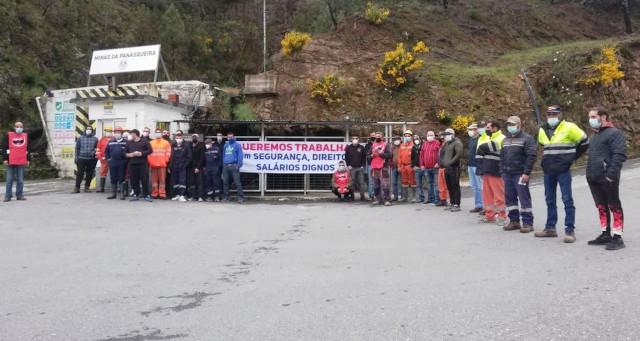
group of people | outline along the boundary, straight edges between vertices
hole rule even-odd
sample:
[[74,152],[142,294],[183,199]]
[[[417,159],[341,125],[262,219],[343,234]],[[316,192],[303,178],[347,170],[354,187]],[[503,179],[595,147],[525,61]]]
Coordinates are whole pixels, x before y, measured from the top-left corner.
[[[559,186],[565,210],[564,243],[575,243],[575,210],[571,184],[572,180],[571,165],[588,150],[589,154],[586,171],[586,178],[599,214],[601,233],[597,238],[588,241],[588,245],[606,245],[606,250],[617,250],[626,246],[622,238],[624,217],[619,195],[620,173],[627,156],[625,134],[613,126],[610,116],[606,109],[599,107],[591,109],[587,115],[593,132],[591,139],[577,124],[564,120],[560,106],[549,106],[547,110],[547,122],[537,131],[537,143],[530,134],[523,131],[521,119],[515,115],[507,118],[506,135],[502,131],[498,120],[482,121],[467,128],[469,139],[467,157],[468,172],[475,204],[470,213],[481,213],[480,223],[497,223],[507,231],[518,230],[523,233],[532,233],[534,220],[529,182],[536,160],[538,143],[543,147],[541,166],[543,172],[547,218],[543,230],[533,232],[537,238],[558,237],[556,226],[558,222],[557,191]],[[332,190],[339,201],[354,201],[356,191],[361,201],[370,200],[372,204],[389,206],[394,201],[408,201],[439,206],[452,212],[459,212],[461,201],[460,177],[464,146],[452,128],[436,134],[430,130],[424,138],[407,129],[402,136],[394,136],[391,143],[385,142],[382,132],[371,133],[369,141],[363,146],[356,135],[352,137],[352,143],[345,148],[344,161],[340,161],[332,179]],[[369,199],[365,198],[365,176],[368,180]]]
[[101,140],[95,137],[91,126],[87,126],[85,134],[76,140],[75,159],[77,170],[75,187],[71,193],[79,193],[84,179],[84,192],[91,192],[90,187],[98,160],[100,164],[100,182],[98,192],[105,192],[107,174],[110,178],[112,193],[106,199],[114,199],[118,197],[122,200],[129,196],[131,201],[161,199],[171,198],[175,201],[229,201],[229,189],[231,181],[236,184],[238,201],[242,204],[244,197],[239,173],[243,160],[242,144],[237,143],[233,133],[228,133],[225,142],[222,133],[218,133],[215,140],[210,139],[200,142],[198,134],[193,134],[190,141],[186,141],[181,130],[176,131],[172,140],[169,131],[156,129],[153,138],[149,128],[144,128],[142,134],[136,129],[106,126]]

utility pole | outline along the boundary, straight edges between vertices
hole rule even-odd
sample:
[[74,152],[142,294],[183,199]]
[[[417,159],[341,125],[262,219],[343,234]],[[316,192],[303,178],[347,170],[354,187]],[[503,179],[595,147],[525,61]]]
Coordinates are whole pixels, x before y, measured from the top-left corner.
[[267,47],[266,26],[266,0],[263,0],[263,73],[266,73],[267,59]]

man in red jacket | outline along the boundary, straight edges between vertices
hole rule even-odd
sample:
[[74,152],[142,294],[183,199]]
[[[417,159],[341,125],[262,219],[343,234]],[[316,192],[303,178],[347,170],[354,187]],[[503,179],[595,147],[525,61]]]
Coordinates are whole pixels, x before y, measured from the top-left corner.
[[10,201],[12,197],[13,178],[15,173],[17,179],[16,192],[17,200],[27,200],[23,195],[23,187],[25,167],[30,165],[30,156],[27,149],[28,143],[28,139],[27,134],[23,132],[23,124],[17,121],[14,125],[14,132],[8,132],[4,137],[2,145],[3,153],[3,161],[6,171],[6,188],[4,202]]
[[99,141],[97,145],[96,154],[96,158],[100,163],[100,188],[96,191],[101,193],[105,191],[106,178],[109,170],[108,160],[106,159],[105,154],[109,141],[113,138],[113,127],[108,125],[104,127],[104,132],[102,137]]

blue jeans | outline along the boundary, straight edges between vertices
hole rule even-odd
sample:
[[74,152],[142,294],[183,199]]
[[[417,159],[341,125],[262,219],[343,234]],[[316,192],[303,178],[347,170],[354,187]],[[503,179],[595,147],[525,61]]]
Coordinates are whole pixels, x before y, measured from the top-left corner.
[[483,180],[482,176],[476,175],[476,167],[468,166],[468,170],[470,183],[472,190],[474,194],[474,201],[475,207],[483,208],[482,194]]
[[[524,185],[518,184],[521,175],[501,175],[504,183],[505,200],[507,207],[509,220],[511,221],[520,222],[520,218],[522,218],[522,225],[529,226],[533,226],[533,218],[531,197],[529,187],[529,182]],[[519,200],[520,207],[517,205]]]
[[391,186],[394,199],[398,198],[399,194],[404,197],[404,190],[400,185],[399,187],[399,183],[401,183],[401,173],[399,172],[397,167],[393,167],[392,169],[391,167],[391,181],[392,185]]
[[556,203],[557,185],[559,184],[563,202],[565,209],[565,233],[573,233],[575,226],[575,210],[574,201],[572,197],[572,190],[571,186],[572,180],[572,175],[570,170],[563,173],[554,175],[544,173],[545,200],[547,207],[547,219],[545,229],[555,229],[558,218],[557,207]]
[[425,200],[423,179],[427,180],[426,179],[426,173],[425,175],[426,170],[427,169],[423,170],[419,167],[414,167],[414,171],[417,189],[418,189],[419,202],[424,202]]
[[369,196],[370,198],[374,198],[374,192],[373,179],[371,175],[371,166],[369,163],[366,167],[367,171],[368,187]]
[[13,178],[15,173],[17,178],[16,193],[16,197],[23,197],[23,192],[25,165],[6,165],[6,186],[5,197],[12,198]]
[[427,202],[433,203],[437,203],[439,200],[439,193],[437,184],[438,178],[438,174],[439,168],[425,168],[423,172],[428,184],[427,197]]
[[243,199],[243,190],[242,185],[240,179],[240,172],[238,166],[235,164],[224,164],[223,167],[222,177],[223,183],[223,195],[224,199],[229,200],[229,187],[232,178],[237,188],[237,193],[238,199]]

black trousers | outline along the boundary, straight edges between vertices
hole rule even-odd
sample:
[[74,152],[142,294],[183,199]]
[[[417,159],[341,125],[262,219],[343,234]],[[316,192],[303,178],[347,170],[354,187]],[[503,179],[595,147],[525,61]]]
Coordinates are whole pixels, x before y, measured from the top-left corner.
[[589,181],[588,184],[590,189],[599,214],[601,230],[611,233],[612,224],[612,214],[613,216],[613,225],[614,233],[622,235],[623,230],[624,220],[624,216],[619,195],[619,181],[609,182],[605,180],[599,181]]
[[348,191],[342,195],[339,193],[338,188],[334,187],[331,191],[339,198],[337,199],[350,199],[348,200],[354,199],[354,192],[352,188],[351,187],[347,187]]
[[79,159],[76,161],[77,169],[76,182],[75,187],[80,188],[81,183],[84,177],[85,179],[85,188],[89,188],[95,172],[95,168],[97,163],[97,159]]
[[204,179],[203,175],[204,171],[202,168],[199,173],[195,173],[195,168],[190,168],[187,172],[187,183],[189,191],[189,197],[197,199],[205,197],[204,192]]
[[460,167],[449,167],[445,169],[444,175],[447,187],[449,194],[450,200],[452,205],[460,205],[461,201],[460,175]]
[[149,166],[147,162],[143,164],[139,164],[129,165],[130,182],[135,195],[140,196],[141,188],[142,186],[142,197],[150,196],[149,185],[150,182],[149,177]]

